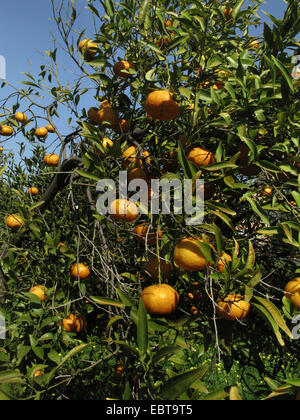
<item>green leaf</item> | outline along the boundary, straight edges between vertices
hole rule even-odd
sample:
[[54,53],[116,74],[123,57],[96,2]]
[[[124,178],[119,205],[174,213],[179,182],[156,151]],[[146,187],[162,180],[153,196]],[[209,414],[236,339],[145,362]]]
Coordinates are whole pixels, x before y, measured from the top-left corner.
[[4,165],[1,169],[0,167],[0,177],[2,177],[7,168],[7,164],[5,167]]
[[137,341],[138,347],[142,355],[145,355],[147,351],[148,347],[148,327],[147,312],[142,298],[140,298],[139,301],[138,315],[137,326]]
[[272,390],[275,390],[280,387],[280,383],[277,381],[275,381],[275,380],[268,377],[265,377],[264,379],[268,385]]
[[245,267],[245,269],[249,270],[253,269],[255,262],[255,252],[251,241],[249,239],[249,249],[247,261]]
[[224,249],[224,243],[221,231],[219,227],[214,223],[213,224],[213,229],[215,234],[217,249],[217,253],[220,257]]
[[300,378],[289,378],[291,379],[286,379],[285,381],[286,383],[294,386],[300,388]]
[[235,20],[239,13],[243,4],[244,4],[245,0],[240,0],[234,7],[232,13],[233,20]]
[[60,369],[63,364],[64,364],[78,353],[85,349],[86,348],[92,344],[90,343],[85,343],[78,346],[77,346],[67,353],[67,354],[55,368],[45,375],[45,382],[48,383],[52,380],[57,370]]
[[231,162],[219,162],[221,163],[217,163],[204,167],[200,167],[210,172],[217,171],[224,169],[234,169],[239,167],[239,166]]
[[261,160],[255,163],[255,164],[260,167],[270,172],[272,172],[277,173],[282,172],[280,168],[276,165],[268,161],[264,160]]
[[284,66],[277,58],[272,55],[272,59],[276,67],[279,69],[283,76],[290,90],[290,92],[294,93],[294,88],[292,79],[290,75],[287,71]]
[[262,207],[251,198],[250,197],[246,197],[246,198],[251,206],[252,209],[260,218],[266,225],[270,226],[270,221],[268,216],[264,211]]
[[215,259],[212,254],[212,249],[210,245],[203,242],[201,242],[198,240],[196,240],[198,246],[201,252],[207,261],[212,264],[215,264]]
[[122,396],[122,400],[126,401],[130,400],[132,396],[132,392],[129,381],[126,381],[124,389]]
[[94,175],[95,174],[88,173],[80,170],[76,170],[77,173],[81,176],[85,178],[87,178],[98,182],[99,181],[99,177]]
[[113,19],[115,14],[114,5],[113,1],[111,0],[104,0],[104,7],[106,12],[111,19]]
[[105,305],[117,307],[124,309],[125,307],[125,306],[122,302],[112,299],[104,297],[100,297],[90,296],[90,300],[91,299],[96,303],[100,305]]
[[115,315],[115,316],[111,318],[107,324],[106,329],[106,331],[110,331],[109,330],[115,322],[120,321],[118,320],[123,320],[123,317],[118,315]]
[[273,317],[271,315],[268,310],[265,309],[265,307],[254,303],[251,304],[262,314],[262,315],[268,322],[271,327],[273,330],[278,341],[281,346],[285,346],[285,344],[280,333],[278,325],[275,321]]
[[141,4],[139,10],[138,21],[139,19],[139,25],[141,25],[141,27],[144,23],[146,18],[147,13],[148,14],[150,6],[150,0],[144,0]]
[[269,312],[279,327],[280,328],[289,336],[289,338],[293,339],[293,336],[291,332],[287,326],[285,321],[278,308],[270,301],[266,299],[261,297],[255,296],[255,299],[259,301]]
[[196,171],[191,163],[187,158],[185,154],[184,150],[180,141],[178,139],[178,159],[181,166],[182,167],[185,178],[186,179],[193,179],[193,178],[196,173]]
[[124,352],[126,354],[132,357],[139,358],[139,353],[137,349],[137,348],[132,345],[131,345],[124,341],[120,340],[114,340],[114,343],[118,344]]
[[214,201],[206,201],[206,203],[207,207],[213,209],[213,210],[217,210],[224,213],[228,214],[232,216],[235,216],[236,214],[237,213],[226,206],[222,204],[218,203]]
[[52,350],[47,354],[49,355],[47,355],[49,359],[58,365],[61,361],[61,356],[59,356],[59,354],[56,350]]
[[235,231],[235,227],[229,217],[227,216],[223,213],[219,211],[213,211],[212,213],[216,215],[218,217],[226,224],[233,230],[231,231]]
[[18,370],[8,370],[0,372],[0,384],[24,384],[25,382],[21,374]]
[[179,346],[171,345],[169,346],[168,346],[161,348],[153,355],[152,362],[153,365],[165,357],[167,357],[176,353],[182,350]]
[[188,371],[180,375],[175,376],[169,380],[162,386],[160,394],[160,398],[166,400],[174,400],[178,398],[182,394],[187,391],[190,386],[196,381],[200,379],[205,375],[209,368],[209,364],[205,363],[199,368]]
[[270,27],[264,22],[264,39],[267,44],[269,48],[273,48],[273,40],[272,31]]
[[225,389],[221,389],[223,390],[214,391],[210,393],[203,397],[202,396],[202,400],[211,401],[224,400],[229,396],[229,392]]
[[126,294],[123,291],[122,292],[120,288],[116,288],[116,290],[118,294],[120,299],[125,307],[127,307],[125,306],[131,307],[135,305],[135,302]]
[[291,389],[291,385],[284,385],[275,390],[269,395],[262,400],[264,400],[273,399],[271,398],[281,397],[290,393]]
[[229,399],[232,401],[233,400],[241,400],[239,401],[243,400],[239,393],[238,388],[239,387],[233,386],[230,389],[229,395]]
[[152,81],[154,80],[156,71],[157,71],[156,67],[150,70],[145,74],[145,78],[146,80],[151,82]]

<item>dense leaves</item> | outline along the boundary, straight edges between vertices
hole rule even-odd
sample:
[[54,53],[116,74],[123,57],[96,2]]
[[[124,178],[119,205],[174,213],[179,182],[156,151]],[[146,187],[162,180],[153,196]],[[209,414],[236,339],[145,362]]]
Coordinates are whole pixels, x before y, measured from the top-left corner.
[[[39,75],[26,74],[21,88],[14,88],[8,81],[3,83],[7,97],[1,101],[1,125],[13,126],[14,134],[0,137],[4,150],[0,152],[1,214],[0,314],[6,325],[6,339],[0,342],[0,399],[162,399],[183,399],[187,400],[293,398],[299,385],[299,340],[295,339],[295,318],[300,311],[284,294],[284,285],[299,273],[300,155],[300,79],[297,75],[295,58],[299,52],[299,6],[295,0],[289,0],[282,21],[270,16],[257,40],[250,33],[252,27],[261,23],[257,13],[262,1],[253,0],[247,8],[244,1],[221,2],[217,0],[158,2],[131,0],[125,3],[87,1],[88,10],[96,23],[97,33],[82,31],[78,22],[78,12],[73,1],[53,2],[53,16],[61,42],[82,77],[61,84],[57,72],[60,50],[46,51],[50,65],[42,65]],[[108,214],[100,214],[97,201],[102,194],[97,181],[108,179],[116,183],[122,170],[131,176],[136,167],[145,179],[173,181],[182,186],[189,179],[192,186],[189,196],[195,199],[199,178],[204,180],[204,212],[194,225],[186,223],[188,213],[174,211],[156,214],[144,210],[134,222],[117,221]],[[181,298],[175,311],[165,316],[148,314],[140,294],[147,285],[164,282],[175,288]],[[168,89],[180,112],[176,118],[153,119],[145,113],[144,105],[149,92]],[[252,308],[246,319],[229,321],[217,315],[217,300],[231,294],[239,294]],[[186,269],[195,255],[183,254],[184,268],[173,262],[174,247],[183,238],[195,238],[194,245],[205,261],[203,270]],[[12,231],[4,222],[9,214],[19,214],[25,225]],[[80,263],[90,266],[91,275],[70,275],[71,265]],[[133,64],[120,77],[114,73],[114,64],[122,59]],[[215,157],[208,163],[205,158],[191,159],[190,152],[195,149],[210,153]],[[58,153],[58,167],[48,167],[43,159],[47,153]],[[17,137],[21,140],[18,158],[5,149]],[[36,128],[48,124],[55,128],[44,138],[36,137]],[[28,291],[38,285],[47,287],[44,300]],[[157,266],[152,277],[143,267],[153,258]],[[146,223],[147,233],[138,236],[134,228]],[[29,117],[21,123],[14,116],[19,110]],[[39,195],[28,194],[28,187],[38,187]],[[70,327],[66,317],[74,313],[75,324]],[[170,261],[173,266],[169,273],[163,264]],[[114,142],[110,147],[102,140],[108,137]],[[88,40],[79,51],[78,44],[84,39]],[[135,152],[125,155],[130,146]]]

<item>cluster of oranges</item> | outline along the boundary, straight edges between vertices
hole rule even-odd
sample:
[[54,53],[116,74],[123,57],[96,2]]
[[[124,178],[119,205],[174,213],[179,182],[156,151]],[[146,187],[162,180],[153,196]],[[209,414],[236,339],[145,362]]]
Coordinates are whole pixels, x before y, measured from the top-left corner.
[[[64,329],[68,332],[73,332],[78,333],[84,330],[86,326],[86,321],[83,315],[79,313],[73,313],[65,315],[67,316],[58,324],[63,326]],[[85,279],[89,277],[91,272],[89,267],[82,263],[76,263],[72,265],[70,272],[73,278],[78,279]],[[47,287],[39,285],[40,286],[33,286],[29,291],[29,293],[34,295],[39,298],[39,300],[43,302],[46,301],[49,292]],[[65,244],[59,244],[58,247],[63,245]]]
[[[13,230],[17,231],[24,226],[24,221],[20,214],[10,214],[6,219],[6,225]],[[39,138],[45,137],[48,133],[54,133],[55,131],[54,127],[49,124],[44,127],[36,128],[35,135]],[[44,157],[44,161],[47,166],[54,167],[58,166],[59,160],[59,156],[55,154],[49,154]],[[0,128],[0,133],[5,136],[10,136],[15,132],[12,126],[6,125],[2,125]],[[17,112],[14,117],[20,123],[24,124],[28,119],[27,115],[23,112]],[[32,196],[36,196],[40,193],[37,187],[29,187],[27,193]]]
[[[40,139],[46,137],[50,133],[55,133],[55,128],[50,124],[45,125],[47,126],[42,127],[38,127],[35,131],[35,136]],[[58,166],[59,160],[59,156],[55,154],[49,154],[44,157],[44,161],[47,166],[54,167]],[[14,131],[13,127],[9,125],[0,125],[0,134],[8,137],[13,135]],[[23,112],[16,112],[14,116],[15,120],[23,124],[28,120],[27,115]],[[36,189],[28,191],[31,195],[37,195],[38,193]],[[1,146],[0,151],[3,151],[3,147]]]
[[45,138],[48,134],[49,133],[55,133],[55,129],[54,128],[51,124],[47,124],[46,126],[37,128],[35,131],[35,133],[36,137],[40,139],[41,138]]

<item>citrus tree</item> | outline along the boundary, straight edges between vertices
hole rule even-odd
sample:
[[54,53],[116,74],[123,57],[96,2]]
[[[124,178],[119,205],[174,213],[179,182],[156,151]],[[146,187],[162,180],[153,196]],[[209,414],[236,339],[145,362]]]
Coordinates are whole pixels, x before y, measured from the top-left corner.
[[[78,6],[72,1],[58,3],[52,0],[53,15],[60,38],[38,75],[27,74],[21,89],[4,80],[2,88],[11,90],[1,105],[1,218],[0,315],[6,326],[6,336],[0,347],[0,399],[187,399],[259,399],[273,397],[294,398],[300,386],[298,333],[293,326],[300,309],[299,249],[300,243],[299,139],[300,131],[299,80],[295,58],[299,50],[300,13],[296,0],[289,0],[282,21],[270,16],[259,37],[250,36],[251,28],[262,23],[257,13],[262,1],[253,0],[247,8],[243,0],[167,1],[132,0],[118,4],[110,0],[86,2],[95,30],[82,30],[78,23]],[[109,203],[109,214],[99,212],[99,201],[105,192],[96,187],[102,179],[118,180],[120,172],[127,173],[129,181],[144,180],[149,185],[148,200],[155,196],[152,180],[184,182],[191,179],[190,198],[204,197],[204,218],[188,225],[185,212],[141,212],[141,203],[121,198]],[[60,52],[67,54],[81,76],[62,84],[59,78],[59,57]],[[5,152],[6,142],[13,142],[16,135],[24,139],[19,145],[19,159]],[[62,114],[69,134],[61,134]]]

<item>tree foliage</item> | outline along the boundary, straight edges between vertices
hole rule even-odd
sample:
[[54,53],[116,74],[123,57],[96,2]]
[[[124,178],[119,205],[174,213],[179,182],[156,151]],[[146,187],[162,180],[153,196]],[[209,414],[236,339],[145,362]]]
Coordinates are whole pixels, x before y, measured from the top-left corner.
[[[75,1],[52,1],[53,17],[60,37],[37,76],[27,73],[21,89],[4,80],[1,88],[11,91],[1,103],[1,125],[13,126],[14,133],[7,137],[1,136],[1,216],[0,313],[7,323],[6,340],[0,343],[0,399],[103,398],[134,399],[246,399],[291,396],[299,385],[299,345],[292,335],[292,319],[300,311],[284,295],[284,287],[299,271],[300,223],[300,148],[300,79],[295,71],[295,58],[299,52],[300,11],[296,0],[289,0],[282,20],[269,16],[260,37],[251,36],[251,28],[261,23],[258,13],[262,0],[253,0],[247,8],[242,0],[169,1],[130,0],[121,4],[110,0],[86,1],[92,25],[84,31],[78,23],[79,7]],[[107,178],[116,180],[124,166],[123,151],[135,146],[148,180],[155,179],[202,179],[211,189],[205,200],[204,222],[193,226],[185,225],[185,214],[141,214],[135,223],[117,222],[109,215],[100,215],[96,208],[98,180]],[[166,282],[176,289],[180,297],[176,312],[162,317],[148,314],[140,294],[145,287],[158,282]],[[182,238],[194,238],[209,264],[201,271],[181,270],[173,261],[174,248]],[[178,105],[179,115],[168,122],[147,117],[144,104],[148,94],[156,90],[168,90]],[[217,300],[230,294],[239,294],[252,305],[250,315],[244,321],[227,321],[219,317]],[[94,123],[89,110],[94,107],[99,110],[106,100],[112,106],[120,124]],[[187,156],[195,146],[213,152],[216,161],[207,167],[194,165]],[[157,280],[145,273],[145,264],[154,257],[162,261],[171,261],[175,267],[167,280],[160,262]],[[76,76],[64,84],[60,81],[59,56],[64,51],[76,67]],[[80,333],[66,331],[61,321],[70,313],[82,315],[86,327]],[[4,224],[7,215],[19,213],[26,224],[18,231],[10,231]],[[155,241],[138,241],[134,228],[145,222],[154,233]],[[70,267],[82,262],[90,267],[91,275],[85,279],[71,277]],[[17,138],[24,138],[19,145],[19,159],[5,151],[5,146]],[[28,291],[35,285],[47,286],[47,298],[44,302]],[[59,154],[59,167],[47,168],[43,159],[48,153]],[[133,65],[119,76],[115,75],[114,64],[125,59]],[[44,138],[36,138],[35,129],[49,124],[55,129]],[[25,122],[16,121],[16,111],[24,112],[28,118]],[[27,189],[33,186],[39,189],[39,196],[28,195]],[[113,147],[103,147],[103,137],[113,140]],[[231,257],[219,270],[224,252]],[[68,135],[60,132],[62,114]],[[92,46],[87,42],[77,48],[82,39],[92,40]],[[149,152],[149,160],[143,155],[143,150]]]

